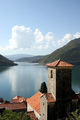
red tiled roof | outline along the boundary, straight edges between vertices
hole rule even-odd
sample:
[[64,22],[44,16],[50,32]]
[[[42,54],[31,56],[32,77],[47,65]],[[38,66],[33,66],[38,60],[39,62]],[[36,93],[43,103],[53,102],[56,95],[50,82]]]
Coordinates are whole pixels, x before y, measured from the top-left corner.
[[6,104],[10,103],[10,102],[6,100],[2,103]]
[[35,111],[33,111],[27,112],[27,115],[31,117],[30,118],[33,120],[37,120],[36,119],[34,112]]
[[48,67],[73,67],[74,65],[68,63],[59,59],[59,60],[56,61],[51,63],[47,64]]
[[0,108],[3,107],[8,107],[10,111],[11,110],[15,110],[22,109],[27,109],[25,103],[12,103],[6,104],[2,103],[1,105],[0,103]]
[[21,96],[16,96],[12,99],[19,99],[20,97]]
[[53,97],[52,93],[44,93],[46,99],[48,103],[56,102],[55,98]]
[[41,92],[37,92],[37,93],[27,100],[27,102],[39,115],[40,113],[40,96],[43,94]]
[[27,102],[27,100],[28,98],[18,96],[14,97],[12,100],[11,98],[11,103],[16,103]]

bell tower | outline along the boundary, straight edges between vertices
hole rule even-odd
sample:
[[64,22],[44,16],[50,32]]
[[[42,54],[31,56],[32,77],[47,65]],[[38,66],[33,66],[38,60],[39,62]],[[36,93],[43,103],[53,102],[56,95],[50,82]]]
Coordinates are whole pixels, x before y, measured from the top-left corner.
[[73,65],[63,61],[59,59],[59,60],[56,61],[49,64],[47,64],[48,70],[48,93],[52,93],[55,99],[58,100],[67,99],[71,99],[71,90],[72,92],[71,85],[72,73],[72,69]]

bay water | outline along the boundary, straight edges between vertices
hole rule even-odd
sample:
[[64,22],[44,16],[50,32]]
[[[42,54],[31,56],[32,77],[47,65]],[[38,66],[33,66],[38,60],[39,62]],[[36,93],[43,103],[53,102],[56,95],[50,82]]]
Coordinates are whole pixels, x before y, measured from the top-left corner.
[[[18,66],[6,67],[0,66],[0,97],[1,97],[5,100],[9,100],[9,101],[14,97],[18,95],[24,97],[30,97],[36,93],[40,88],[41,83],[44,81],[45,81],[47,85],[48,79],[48,70],[46,66],[38,64],[39,63],[30,63],[22,62],[18,62]],[[80,90],[80,66],[75,66],[72,70],[72,87],[75,92],[79,92]]]

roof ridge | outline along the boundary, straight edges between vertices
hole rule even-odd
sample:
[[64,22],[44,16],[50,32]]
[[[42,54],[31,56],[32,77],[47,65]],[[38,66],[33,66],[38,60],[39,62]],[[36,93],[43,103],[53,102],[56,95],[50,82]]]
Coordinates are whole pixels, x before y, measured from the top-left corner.
[[56,68],[59,63],[60,63],[61,59],[59,59],[57,64],[55,66]]

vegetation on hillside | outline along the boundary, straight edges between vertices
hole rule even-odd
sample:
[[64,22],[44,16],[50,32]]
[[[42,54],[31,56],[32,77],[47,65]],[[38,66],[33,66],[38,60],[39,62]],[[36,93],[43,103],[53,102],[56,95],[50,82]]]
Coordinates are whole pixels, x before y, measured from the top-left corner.
[[19,112],[17,113],[10,110],[6,110],[4,111],[3,112],[3,113],[0,119],[1,120],[31,120],[29,116],[25,113]]
[[12,61],[1,55],[0,56],[0,66],[7,66],[18,65],[16,64]]
[[66,45],[64,46],[63,47],[56,50],[49,55],[45,57],[41,60],[37,61],[40,63],[49,63],[59,59],[60,57],[60,59],[73,64],[79,65],[80,63],[80,38],[72,40]]
[[27,57],[16,60],[16,61],[23,62],[30,62],[37,63],[35,62],[39,63],[44,64],[52,62],[56,60],[60,59],[73,64],[76,65],[74,64],[79,65],[80,63],[80,38],[72,40],[69,42],[69,43],[62,47],[56,50],[50,54],[49,55],[41,56]]
[[36,56],[32,57],[26,57],[19,59],[15,60],[18,62],[30,62],[34,63],[35,61],[35,63],[39,60],[43,59],[45,56]]

